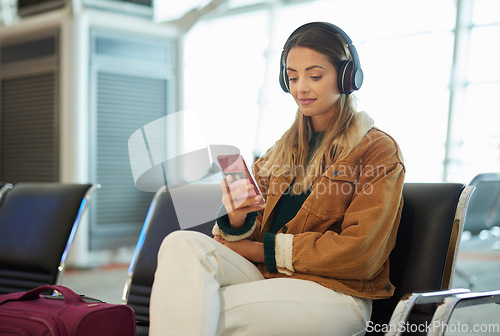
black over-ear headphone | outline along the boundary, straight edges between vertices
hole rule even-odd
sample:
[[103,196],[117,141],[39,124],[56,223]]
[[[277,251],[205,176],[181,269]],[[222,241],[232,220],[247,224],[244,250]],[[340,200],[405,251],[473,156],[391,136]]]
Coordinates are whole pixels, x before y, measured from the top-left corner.
[[[335,34],[339,34],[346,42],[353,60],[347,60],[342,62],[339,67],[338,76],[338,85],[340,93],[349,94],[361,87],[363,80],[363,72],[361,68],[357,52],[348,35],[340,28],[330,23],[324,22],[312,22],[303,25],[298,28],[290,35],[285,44],[285,47],[291,38],[298,33],[302,32],[312,27],[319,27],[327,30]],[[284,51],[283,49],[280,59],[280,75],[279,80],[281,88],[286,92],[289,93],[288,84],[288,77],[286,73],[286,61],[284,58]]]

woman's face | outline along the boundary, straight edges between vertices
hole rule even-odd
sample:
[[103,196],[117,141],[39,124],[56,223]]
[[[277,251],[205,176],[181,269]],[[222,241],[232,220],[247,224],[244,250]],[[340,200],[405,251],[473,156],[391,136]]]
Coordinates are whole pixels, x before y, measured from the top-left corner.
[[331,121],[337,114],[337,104],[340,94],[337,84],[337,70],[329,61],[325,55],[314,50],[304,47],[295,47],[290,50],[286,60],[286,71],[289,80],[288,85],[289,90],[304,115],[311,117],[312,124],[314,131],[324,131]]

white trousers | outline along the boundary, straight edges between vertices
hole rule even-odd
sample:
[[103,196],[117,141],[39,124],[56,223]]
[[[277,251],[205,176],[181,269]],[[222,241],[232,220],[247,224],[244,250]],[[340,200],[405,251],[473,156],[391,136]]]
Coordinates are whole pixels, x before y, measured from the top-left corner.
[[158,264],[152,289],[150,305],[150,335],[208,336],[223,335],[279,336],[346,335],[363,335],[371,313],[371,300],[357,298],[331,290],[311,281],[287,278],[265,279],[255,265],[228,248],[202,233],[190,231],[176,231],[167,236],[161,245],[158,256]]

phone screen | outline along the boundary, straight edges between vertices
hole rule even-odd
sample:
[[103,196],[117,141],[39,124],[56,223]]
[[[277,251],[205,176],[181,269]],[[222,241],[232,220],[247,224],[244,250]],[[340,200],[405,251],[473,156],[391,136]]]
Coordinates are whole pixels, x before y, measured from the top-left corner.
[[[253,187],[253,191],[249,191],[248,197],[253,197],[258,195],[262,195],[253,177],[249,171],[247,166],[243,158],[240,154],[234,154],[232,155],[221,155],[217,157],[219,163],[222,169],[225,176],[231,175],[234,181],[242,179],[247,179],[251,183]],[[262,199],[261,205],[265,202],[263,197]]]

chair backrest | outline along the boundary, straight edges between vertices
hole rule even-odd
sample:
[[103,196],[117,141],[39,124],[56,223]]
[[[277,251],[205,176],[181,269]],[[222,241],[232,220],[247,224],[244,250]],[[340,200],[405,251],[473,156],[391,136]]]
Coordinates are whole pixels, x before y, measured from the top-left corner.
[[389,299],[374,300],[372,316],[372,323],[379,325],[387,324],[396,305],[403,295],[416,292],[422,292],[448,289],[451,283],[458,246],[463,226],[463,220],[469,199],[474,187],[467,187],[463,184],[453,183],[405,183],[403,190],[404,204],[395,247],[390,256],[390,278],[396,288],[394,296]]
[[0,294],[24,291],[46,284],[56,284],[60,279],[68,249],[91,193],[98,187],[90,184],[32,183],[18,183],[5,195],[0,208]]
[[[193,184],[174,189],[162,188],[155,194],[149,210],[130,265],[128,278],[125,285],[123,299],[125,303],[132,307],[136,315],[137,320],[149,321],[149,303],[152,285],[157,264],[157,253],[164,238],[171,232],[184,228],[201,232],[210,235],[215,221],[215,216],[221,204],[222,192],[218,184]],[[201,220],[199,225],[188,227],[179,223],[179,218],[186,218],[180,212],[187,209],[198,218],[206,218]],[[200,216],[200,214],[208,214],[208,217]]]
[[471,198],[467,213],[467,217],[464,223],[464,230],[470,232],[475,235],[480,233],[483,230],[488,230],[500,222],[500,173],[485,173],[481,174],[477,174],[468,185],[475,186],[475,190]]

